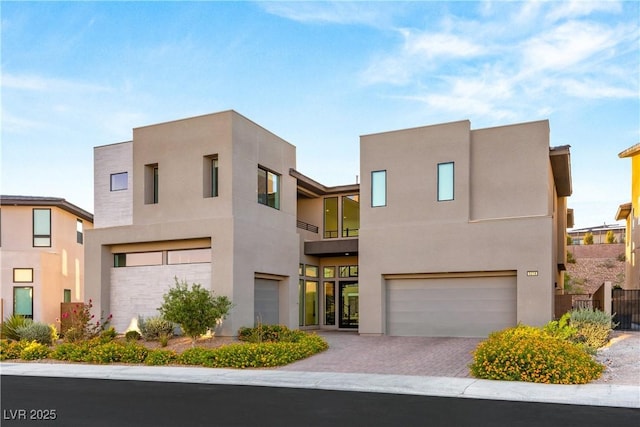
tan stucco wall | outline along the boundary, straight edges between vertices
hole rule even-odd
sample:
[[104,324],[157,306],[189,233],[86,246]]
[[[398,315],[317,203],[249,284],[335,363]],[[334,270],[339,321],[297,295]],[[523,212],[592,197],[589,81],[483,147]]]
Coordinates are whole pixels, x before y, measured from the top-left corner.
[[[0,257],[3,310],[5,317],[13,313],[13,287],[18,286],[33,286],[33,320],[52,324],[60,317],[60,304],[63,300],[64,289],[71,289],[72,301],[82,301],[84,297],[84,244],[78,244],[76,238],[76,226],[78,217],[64,210],[54,206],[37,206],[37,208],[51,208],[51,247],[33,247],[32,206],[5,206],[1,207],[2,223],[2,245]],[[33,283],[13,283],[13,268],[33,268],[34,274]],[[85,244],[87,232],[93,227],[91,222],[83,220]]]
[[[109,245],[140,242],[165,242],[183,239],[206,238],[211,239],[211,288],[216,294],[229,296],[235,305],[220,331],[221,335],[234,335],[239,327],[253,325],[254,285],[256,273],[281,276],[281,322],[292,327],[297,327],[297,275],[299,242],[295,224],[296,200],[296,182],[289,174],[289,168],[295,168],[295,147],[233,111],[214,114],[134,129],[133,152],[133,226],[98,229],[89,235],[87,270],[93,283],[87,291],[98,300],[102,310],[110,311],[109,290],[109,268],[114,264]],[[280,210],[258,204],[257,199],[257,170],[258,164],[281,175]],[[219,197],[203,197],[204,156],[218,155],[219,179]],[[159,168],[159,203],[145,204],[144,165],[157,163]]]
[[[469,121],[453,123],[365,136],[361,137],[361,168],[360,297],[361,310],[360,333],[369,334],[385,333],[385,274],[402,274],[517,270],[517,321],[536,325],[543,324],[553,317],[553,287],[557,277],[555,253],[557,241],[554,235],[553,194],[549,186],[550,163],[548,122],[540,122],[474,131],[469,131]],[[437,180],[437,163],[455,161],[455,201],[436,202]],[[375,170],[387,170],[387,206],[371,208],[371,172]],[[527,271],[537,271],[536,277],[527,276]]]

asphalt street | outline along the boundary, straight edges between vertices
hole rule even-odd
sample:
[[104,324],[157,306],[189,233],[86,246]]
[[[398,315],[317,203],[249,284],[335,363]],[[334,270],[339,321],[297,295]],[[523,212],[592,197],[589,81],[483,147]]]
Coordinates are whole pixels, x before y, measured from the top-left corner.
[[106,426],[131,427],[192,426],[302,427],[325,426],[559,426],[637,426],[640,419],[640,409],[476,399],[378,393],[255,386],[179,383],[19,376],[1,375],[1,426]]

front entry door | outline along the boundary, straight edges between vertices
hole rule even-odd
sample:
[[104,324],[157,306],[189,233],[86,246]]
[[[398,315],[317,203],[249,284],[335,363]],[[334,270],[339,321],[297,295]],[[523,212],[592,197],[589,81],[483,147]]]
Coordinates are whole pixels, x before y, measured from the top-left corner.
[[357,328],[359,319],[358,282],[340,282],[339,303],[340,312],[339,319],[339,328]]

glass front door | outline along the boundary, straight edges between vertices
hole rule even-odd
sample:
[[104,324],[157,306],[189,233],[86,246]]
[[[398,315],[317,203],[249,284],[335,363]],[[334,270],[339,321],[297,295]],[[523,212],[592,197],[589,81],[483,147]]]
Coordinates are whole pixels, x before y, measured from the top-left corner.
[[339,328],[358,328],[359,310],[358,282],[340,282],[339,305],[340,309],[339,322]]

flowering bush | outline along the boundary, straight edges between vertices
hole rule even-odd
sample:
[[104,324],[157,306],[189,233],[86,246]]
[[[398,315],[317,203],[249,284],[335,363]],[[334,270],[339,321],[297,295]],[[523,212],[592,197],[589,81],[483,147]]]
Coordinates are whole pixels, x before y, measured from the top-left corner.
[[35,341],[30,341],[32,342],[28,342],[20,352],[20,358],[23,360],[36,360],[43,359],[48,357],[51,350],[47,345],[39,343]]
[[69,312],[62,313],[62,317],[61,322],[68,327],[64,331],[64,340],[70,342],[75,342],[93,338],[100,335],[108,326],[112,318],[111,314],[105,319],[94,321],[95,315],[91,314],[91,310],[93,306],[91,298],[88,304],[80,303],[74,304],[74,308]]
[[608,341],[613,326],[612,315],[599,310],[583,309],[577,309],[570,312],[570,323],[576,330],[574,341],[585,346],[586,350],[591,353],[595,353],[597,349],[605,345]]
[[172,350],[157,349],[149,352],[146,357],[144,363],[148,365],[166,365],[177,361],[178,356],[176,352]]
[[519,326],[492,333],[487,340],[480,343],[474,352],[473,359],[470,369],[473,376],[485,379],[563,384],[583,384],[598,378],[603,370],[603,366],[594,361],[590,355],[580,346],[552,335],[539,328],[520,325]]
[[3,338],[0,342],[0,360],[6,360],[19,359],[21,351],[30,343],[27,341],[10,341]]

